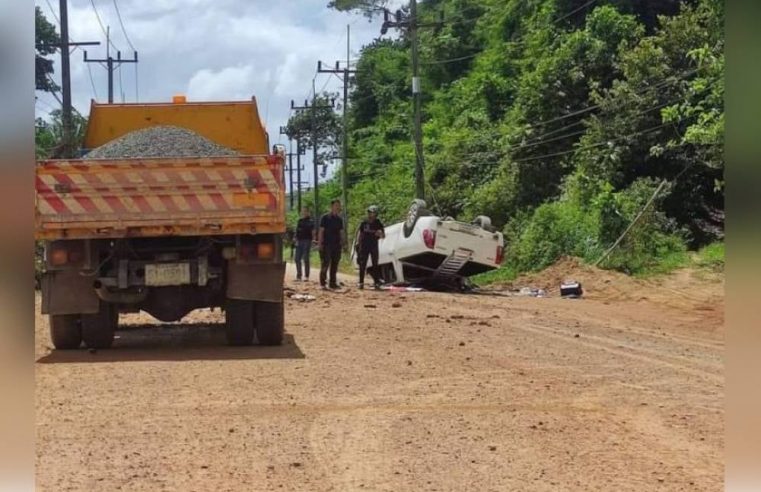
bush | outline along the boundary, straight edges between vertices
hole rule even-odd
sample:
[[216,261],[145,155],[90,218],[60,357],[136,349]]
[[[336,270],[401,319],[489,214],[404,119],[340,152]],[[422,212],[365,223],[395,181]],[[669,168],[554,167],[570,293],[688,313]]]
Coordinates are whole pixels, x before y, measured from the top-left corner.
[[[547,267],[563,256],[575,256],[594,263],[621,235],[645,206],[655,190],[657,183],[646,178],[635,182],[628,188],[615,193],[609,184],[594,184],[595,194],[586,207],[577,199],[578,189],[566,194],[561,200],[541,205],[529,214],[517,215],[504,229],[507,245],[507,267],[515,272],[534,271]],[[632,274],[643,274],[664,272],[687,265],[688,259],[684,238],[660,209],[661,200],[656,199],[610,255],[604,261],[601,266]]]
[[697,252],[696,259],[696,264],[699,266],[708,268],[719,271],[724,270],[725,247],[723,242],[715,242],[704,247]]

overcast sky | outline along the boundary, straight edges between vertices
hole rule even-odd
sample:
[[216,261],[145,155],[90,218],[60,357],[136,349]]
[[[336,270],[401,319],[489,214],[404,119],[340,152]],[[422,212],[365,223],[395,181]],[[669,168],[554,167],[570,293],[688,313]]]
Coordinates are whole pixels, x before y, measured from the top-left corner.
[[[356,58],[360,48],[379,35],[380,19],[369,22],[365,16],[337,12],[326,7],[328,0],[118,0],[69,0],[69,30],[72,41],[101,41],[101,46],[87,47],[89,58],[105,58],[105,35],[98,22],[93,3],[104,26],[110,26],[111,38],[124,57],[131,58],[132,51],[118,20],[115,4],[118,5],[127,35],[138,52],[137,93],[135,64],[124,64],[115,77],[115,102],[134,102],[138,96],[141,102],[170,101],[174,94],[185,94],[189,100],[245,100],[255,95],[272,143],[286,143],[279,134],[279,127],[287,122],[291,98],[301,104],[310,91],[318,59],[330,65],[346,57],[346,24],[351,25],[352,58]],[[98,64],[85,64],[81,50],[74,50],[71,59],[73,105],[84,115],[88,113],[91,98],[104,103],[107,99],[107,71]],[[52,95],[37,92],[36,112],[42,116],[59,105]],[[58,0],[35,0],[50,21],[57,24]],[[317,89],[338,91],[342,84],[336,77],[322,74],[317,76]],[[60,81],[60,62],[56,55],[55,80]]]

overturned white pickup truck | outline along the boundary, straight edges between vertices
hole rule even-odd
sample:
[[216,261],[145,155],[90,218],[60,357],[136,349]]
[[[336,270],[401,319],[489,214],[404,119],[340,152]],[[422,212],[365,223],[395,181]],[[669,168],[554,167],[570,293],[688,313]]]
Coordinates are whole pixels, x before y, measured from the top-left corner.
[[498,268],[504,257],[504,236],[491,226],[491,222],[486,216],[479,216],[470,224],[433,215],[427,211],[424,200],[415,200],[410,207],[405,221],[385,227],[385,238],[379,241],[379,264],[380,276],[385,283],[406,283],[449,286],[463,288],[468,277]]

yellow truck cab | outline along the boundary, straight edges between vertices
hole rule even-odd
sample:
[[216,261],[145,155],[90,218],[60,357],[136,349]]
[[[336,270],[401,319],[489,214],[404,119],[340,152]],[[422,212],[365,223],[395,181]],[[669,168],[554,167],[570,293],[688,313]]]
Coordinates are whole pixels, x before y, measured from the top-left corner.
[[277,148],[270,153],[267,133],[260,120],[255,99],[239,102],[189,102],[177,96],[172,103],[92,104],[83,153],[131,133],[155,126],[172,126],[189,130],[231,151],[234,155],[177,157],[142,157],[39,161],[36,167],[35,200],[35,236],[45,244],[45,271],[41,281],[43,314],[50,315],[51,336],[56,349],[97,348],[111,347],[120,312],[145,311],[161,321],[178,321],[194,308],[219,307],[225,309],[227,339],[230,344],[281,344],[283,336],[283,283],[285,266],[282,255],[282,235],[285,231],[285,211],[282,150]]

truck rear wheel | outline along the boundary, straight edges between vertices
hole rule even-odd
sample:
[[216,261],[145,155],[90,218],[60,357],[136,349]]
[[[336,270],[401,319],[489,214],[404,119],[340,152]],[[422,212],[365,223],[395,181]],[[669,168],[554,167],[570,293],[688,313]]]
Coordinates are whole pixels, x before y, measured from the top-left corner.
[[58,350],[72,350],[80,347],[82,340],[82,331],[79,316],[74,314],[69,314],[65,315],[49,315],[49,321],[50,333],[53,346]]
[[103,349],[112,347],[114,337],[114,333],[118,324],[118,309],[112,304],[101,302],[99,311],[97,313],[81,315],[82,334],[82,338],[86,346],[93,349]]
[[232,299],[227,299],[225,310],[226,336],[228,344],[234,346],[240,346],[251,345],[254,340],[255,331],[254,326],[255,321],[254,314],[254,303],[251,301]]
[[284,304],[281,302],[255,302],[256,331],[257,339],[260,344],[270,346],[281,345],[284,337]]

